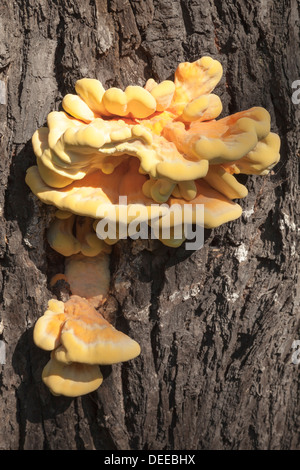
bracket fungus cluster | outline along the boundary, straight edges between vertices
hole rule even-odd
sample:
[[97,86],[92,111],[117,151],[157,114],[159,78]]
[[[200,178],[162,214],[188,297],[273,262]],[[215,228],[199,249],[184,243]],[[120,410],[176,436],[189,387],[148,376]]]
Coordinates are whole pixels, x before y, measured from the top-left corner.
[[[97,236],[96,225],[114,208],[119,225],[135,220],[146,222],[151,227],[154,206],[159,220],[163,217],[162,206],[190,207],[193,215],[198,204],[204,207],[204,227],[213,228],[239,217],[243,210],[234,200],[247,196],[247,188],[235,179],[236,174],[265,175],[279,160],[280,138],[270,131],[270,115],[264,108],[256,107],[219,119],[222,109],[221,99],[212,92],[222,77],[222,65],[217,61],[207,56],[192,63],[182,63],[177,68],[174,81],[166,80],[158,84],[150,78],[144,86],[129,86],[123,91],[115,87],[105,90],[99,80],[84,78],[75,83],[76,94],[67,94],[62,101],[63,111],[50,112],[47,119],[47,126],[37,130],[31,139],[38,164],[27,170],[26,181],[32,191],[42,202],[56,207],[57,211],[48,231],[47,238],[52,248],[65,256],[65,272],[60,276],[70,284],[71,297],[66,303],[52,299],[45,314],[37,321],[34,331],[34,340],[38,346],[51,352],[51,357],[43,372],[43,380],[54,394],[72,396],[82,395],[98,388],[102,381],[99,365],[127,361],[139,355],[141,347],[132,339],[118,331],[101,316],[98,310],[107,298],[110,280],[109,255],[112,245],[122,238],[119,232],[102,240]],[[179,246],[186,238],[177,239],[171,229],[169,238],[158,235],[162,242],[169,246]],[[126,198],[126,204],[120,204],[120,198]],[[170,219],[170,229],[175,222]]]

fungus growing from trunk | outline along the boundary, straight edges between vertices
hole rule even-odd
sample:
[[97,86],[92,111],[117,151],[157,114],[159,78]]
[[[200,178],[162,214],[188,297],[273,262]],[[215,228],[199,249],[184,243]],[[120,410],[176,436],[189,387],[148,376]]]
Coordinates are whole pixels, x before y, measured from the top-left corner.
[[[67,94],[62,101],[63,111],[50,112],[47,119],[47,126],[37,130],[31,139],[38,165],[27,169],[26,181],[32,191],[41,201],[58,209],[48,231],[47,238],[52,248],[66,257],[65,271],[59,275],[69,283],[72,296],[68,302],[50,301],[48,311],[37,321],[34,331],[36,345],[53,352],[43,374],[43,380],[53,393],[75,396],[94,390],[101,384],[102,378],[98,365],[127,361],[139,355],[140,349],[136,342],[110,325],[96,310],[107,300],[110,279],[109,266],[109,254],[114,243],[125,236],[137,237],[142,223],[153,227],[153,212],[160,228],[167,224],[170,230],[167,238],[160,229],[158,237],[165,245],[177,247],[185,241],[185,235],[175,236],[176,220],[187,206],[191,212],[191,223],[195,223],[196,206],[202,205],[204,212],[202,226],[212,228],[241,217],[242,209],[235,200],[247,196],[247,188],[235,179],[235,175],[241,173],[248,175],[266,175],[279,160],[280,138],[270,131],[270,115],[264,108],[256,107],[219,119],[222,109],[221,99],[212,92],[222,77],[222,65],[217,61],[207,56],[192,63],[181,63],[176,70],[174,82],[168,80],[158,83],[151,79],[143,86],[128,86],[124,91],[115,87],[105,90],[99,80],[84,78],[75,83],[76,94]],[[99,239],[96,224],[106,219],[113,208],[115,216],[116,231],[105,239]],[[172,218],[166,218],[167,211],[176,208]]]
[[43,371],[43,380],[55,395],[61,394],[69,396],[74,383],[73,397],[77,394],[76,390],[84,394],[94,390],[102,383],[102,376],[98,365],[108,365],[130,360],[140,354],[140,345],[126,335],[116,329],[98,313],[88,300],[74,294],[66,303],[55,300],[50,300],[46,312],[37,321],[34,330],[34,341],[36,345],[45,350],[52,351],[50,360]]

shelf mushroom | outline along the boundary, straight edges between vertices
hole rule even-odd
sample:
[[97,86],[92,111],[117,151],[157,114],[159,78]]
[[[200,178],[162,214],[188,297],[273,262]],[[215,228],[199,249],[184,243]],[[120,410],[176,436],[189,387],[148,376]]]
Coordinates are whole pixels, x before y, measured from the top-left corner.
[[[264,108],[256,107],[219,119],[222,109],[221,99],[212,93],[222,76],[222,64],[210,57],[203,57],[192,63],[186,62],[179,65],[175,73],[174,82],[168,80],[158,83],[150,78],[144,86],[128,86],[124,91],[114,87],[106,90],[98,80],[87,78],[79,79],[75,85],[76,94],[67,94],[62,101],[63,111],[50,112],[47,119],[47,127],[40,128],[33,134],[32,143],[38,164],[27,170],[26,181],[32,191],[41,201],[58,209],[48,231],[47,238],[52,248],[66,257],[64,279],[70,284],[71,298],[65,304],[50,300],[49,308],[36,324],[33,336],[37,345],[52,352],[50,360],[43,373],[43,380],[53,393],[75,396],[94,390],[101,384],[102,379],[98,364],[126,361],[139,355],[140,349],[137,343],[108,324],[97,311],[108,296],[110,278],[108,260],[112,245],[125,236],[138,237],[141,225],[153,228],[153,216],[159,228],[157,236],[165,245],[176,247],[185,242],[185,235],[175,237],[177,216],[188,206],[192,214],[191,223],[195,222],[196,207],[200,205],[204,207],[203,227],[212,228],[239,218],[243,210],[235,200],[247,196],[247,188],[236,180],[235,174],[266,175],[279,160],[280,138],[270,131],[270,115]],[[116,230],[100,240],[97,226],[110,217],[115,221]],[[162,227],[169,228],[169,236],[164,235]],[[173,208],[172,217],[167,217]]]
[[37,346],[48,351],[52,351],[51,358],[43,372],[43,380],[55,395],[61,394],[70,396],[70,392],[74,396],[88,393],[98,388],[102,382],[102,376],[98,364],[107,365],[127,361],[140,354],[140,345],[123,333],[117,330],[96,311],[87,299],[74,295],[65,303],[54,300],[49,301],[48,308],[42,317],[38,319],[34,329],[34,341]]

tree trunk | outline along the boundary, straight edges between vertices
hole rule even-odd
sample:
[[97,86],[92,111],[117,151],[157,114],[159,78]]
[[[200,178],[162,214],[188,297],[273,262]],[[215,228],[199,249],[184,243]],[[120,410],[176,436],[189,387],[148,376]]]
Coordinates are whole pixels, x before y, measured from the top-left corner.
[[[203,0],[27,0],[2,0],[0,7],[0,182],[1,344],[7,353],[0,366],[0,449],[174,449],[299,449],[299,366],[292,358],[294,341],[300,339],[299,316],[299,230],[297,226],[299,215],[298,171],[300,131],[299,124],[300,106],[292,102],[292,82],[300,78],[299,5],[294,0]],[[74,91],[74,82],[81,77],[97,78],[106,86],[144,85],[146,79],[171,79],[179,62],[192,61],[208,54],[221,62],[224,68],[223,78],[216,91],[223,103],[225,115],[256,106],[264,106],[271,113],[272,129],[281,136],[281,161],[268,176],[244,177],[250,195],[241,202],[243,214],[240,219],[205,233],[205,247],[195,252],[168,248],[160,244],[128,240],[119,242],[113,249],[110,306],[116,326],[140,343],[142,351],[138,359],[102,369],[105,379],[98,391],[77,399],[52,396],[41,380],[41,372],[50,355],[35,346],[32,339],[33,325],[53,296],[48,281],[62,263],[62,258],[50,249],[44,236],[53,211],[34,198],[24,181],[26,169],[36,162],[30,142],[33,132],[44,124],[48,113],[60,107],[63,95]]]

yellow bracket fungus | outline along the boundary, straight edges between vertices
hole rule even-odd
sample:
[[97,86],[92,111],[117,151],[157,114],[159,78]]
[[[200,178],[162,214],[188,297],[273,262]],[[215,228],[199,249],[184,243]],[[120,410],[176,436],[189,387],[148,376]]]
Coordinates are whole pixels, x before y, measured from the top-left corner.
[[34,331],[34,340],[37,346],[48,351],[52,351],[51,358],[43,372],[43,380],[54,395],[79,396],[90,392],[99,387],[102,382],[102,376],[98,364],[113,364],[129,360],[137,356],[140,352],[140,347],[135,341],[116,329],[99,314],[86,299],[74,295],[65,303],[51,299],[48,304],[48,309],[37,321]]
[[[203,227],[212,228],[240,217],[242,210],[235,200],[247,196],[247,188],[236,180],[234,174],[266,175],[279,160],[280,138],[270,131],[270,115],[264,108],[254,107],[217,120],[223,109],[220,98],[212,93],[222,76],[222,64],[210,57],[203,57],[192,63],[181,63],[176,70],[174,81],[166,80],[159,83],[149,78],[144,87],[128,86],[124,91],[114,87],[106,90],[97,79],[84,78],[75,83],[76,94],[67,94],[62,101],[63,111],[50,112],[47,119],[47,126],[37,130],[31,138],[38,165],[27,169],[26,181],[33,192],[41,201],[58,209],[47,233],[48,242],[52,248],[66,257],[64,272],[54,277],[53,282],[64,280],[70,285],[71,297],[66,303],[51,299],[48,309],[35,325],[34,340],[38,346],[51,352],[51,358],[43,372],[43,381],[55,395],[77,396],[97,389],[103,381],[99,366],[130,360],[139,355],[141,347],[132,339],[118,331],[97,312],[108,297],[110,279],[109,266],[109,255],[112,245],[125,236],[136,236],[142,223],[152,227],[158,224],[160,240],[167,246],[178,247],[185,241],[185,235],[175,236],[176,226],[181,223],[181,214],[187,205],[191,212],[191,222],[196,223],[196,207],[201,204],[204,209]],[[115,215],[116,231],[104,240],[97,238],[97,224],[110,218],[112,208]],[[162,230],[167,226],[171,230],[168,237]],[[174,211],[169,219],[166,207]]]

